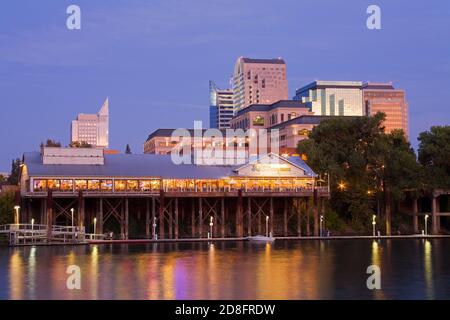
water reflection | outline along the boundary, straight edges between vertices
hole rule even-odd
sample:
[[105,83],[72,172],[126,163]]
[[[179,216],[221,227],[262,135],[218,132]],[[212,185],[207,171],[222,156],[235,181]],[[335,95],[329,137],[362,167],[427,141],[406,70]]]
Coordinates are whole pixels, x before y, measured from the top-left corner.
[[430,241],[428,240],[424,240],[424,265],[425,279],[425,283],[427,298],[430,299],[434,299],[433,284],[433,271],[432,250],[432,246]]
[[[64,247],[0,248],[0,269],[6,269],[7,285],[0,287],[0,299],[321,299],[348,298],[367,299],[404,298],[450,298],[450,257],[445,254],[450,248],[450,240],[438,240],[439,247],[429,241],[402,240],[396,241],[325,241],[278,241],[274,243],[255,244],[242,242],[129,245],[105,245]],[[382,290],[369,291],[366,286],[367,275],[365,271],[370,264],[380,266],[382,274]],[[68,290],[66,286],[67,275],[66,270],[69,265],[77,265],[81,268],[82,290]]]

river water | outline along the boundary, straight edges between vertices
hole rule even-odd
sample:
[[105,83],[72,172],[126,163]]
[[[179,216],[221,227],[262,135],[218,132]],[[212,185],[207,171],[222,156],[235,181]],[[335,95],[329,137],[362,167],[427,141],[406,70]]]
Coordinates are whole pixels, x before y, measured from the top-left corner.
[[[0,248],[0,299],[450,299],[450,239],[409,240],[330,240],[276,241],[273,245],[242,242],[190,243],[71,246]],[[381,290],[369,290],[367,286],[367,268],[371,265],[380,266]],[[79,266],[81,289],[67,289],[67,268],[72,265]]]

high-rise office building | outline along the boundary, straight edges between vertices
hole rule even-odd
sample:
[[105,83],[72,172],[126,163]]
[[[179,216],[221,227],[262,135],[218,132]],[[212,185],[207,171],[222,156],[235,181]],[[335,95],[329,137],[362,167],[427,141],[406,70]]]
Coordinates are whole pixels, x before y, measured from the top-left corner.
[[71,142],[88,143],[94,147],[103,148],[108,148],[109,144],[109,102],[107,98],[97,114],[78,114],[77,119],[72,121],[71,132]]
[[221,89],[216,86],[214,82],[210,81],[209,85],[210,89],[210,128],[225,129],[230,128],[230,121],[233,117],[234,113],[233,92],[231,89]]
[[360,116],[364,115],[364,112],[361,87],[362,87],[362,82],[356,81],[315,81],[307,85],[296,90],[296,94],[293,100],[299,100],[309,105],[314,114],[323,116],[327,115],[336,116]]
[[401,129],[404,131],[406,138],[408,135],[408,105],[405,98],[405,90],[395,89],[392,83],[375,83],[367,82],[362,87],[363,98],[365,110],[365,114],[370,116],[375,114],[378,112],[385,112],[386,118],[383,124],[385,128],[385,132],[389,133],[396,129]]
[[288,100],[288,82],[286,78],[286,64],[284,60],[280,58],[276,59],[256,59],[241,57],[236,62],[233,75],[233,98],[236,111],[253,104],[270,104],[282,100]]

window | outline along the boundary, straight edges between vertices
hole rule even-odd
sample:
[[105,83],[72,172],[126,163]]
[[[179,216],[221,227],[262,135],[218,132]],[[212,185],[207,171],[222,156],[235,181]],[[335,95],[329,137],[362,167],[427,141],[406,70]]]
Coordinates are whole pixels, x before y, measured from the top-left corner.
[[112,191],[113,189],[113,181],[111,180],[101,180],[100,185],[100,189],[103,191]]
[[73,180],[61,180],[61,184],[60,189],[63,191],[73,191]]
[[138,180],[127,180],[127,190],[130,191],[138,191],[139,187],[139,185]]
[[256,116],[253,120],[253,125],[256,126],[264,126],[264,117],[260,116]]
[[47,183],[47,188],[51,190],[59,190],[60,188],[60,180],[48,180]]
[[33,189],[35,191],[39,191],[46,190],[47,188],[47,181],[45,180],[34,180],[34,184]]
[[99,190],[100,188],[100,180],[88,180],[88,190]]
[[115,180],[114,185],[115,191],[125,191],[126,189],[126,181],[124,180]]
[[284,114],[281,114],[281,122],[284,122]]
[[86,190],[87,188],[87,180],[75,180],[75,190],[79,191],[80,190]]

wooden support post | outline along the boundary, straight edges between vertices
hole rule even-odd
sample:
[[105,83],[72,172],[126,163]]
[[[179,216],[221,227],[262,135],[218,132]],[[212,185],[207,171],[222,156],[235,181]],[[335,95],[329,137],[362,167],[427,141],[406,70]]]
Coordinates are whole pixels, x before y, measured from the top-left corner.
[[247,232],[248,236],[251,236],[252,234],[252,219],[251,214],[252,216],[251,209],[251,199],[249,196],[247,199],[247,221],[248,225],[247,228]]
[[258,221],[257,220],[258,226],[258,234],[261,235],[262,233],[262,216],[263,210],[262,212],[261,208],[258,208],[258,212],[257,217],[256,217]]
[[103,234],[103,223],[104,225],[103,216],[103,198],[100,198],[99,201],[99,209],[96,216],[97,218],[97,234]]
[[129,199],[127,198],[125,198],[125,240],[128,240],[129,236]]
[[319,236],[319,221],[318,202],[318,198],[317,189],[314,189],[313,198],[313,210],[314,228],[314,236]]
[[433,193],[432,198],[431,214],[432,222],[432,234],[437,234],[439,233],[438,222],[439,217],[437,215],[437,198]]
[[80,229],[80,232],[83,232],[84,230],[85,211],[84,206],[84,200],[83,193],[80,189],[78,196],[78,225]]
[[159,239],[164,239],[164,205],[165,207],[164,201],[165,203],[164,196],[164,190],[162,189],[160,190],[160,194],[159,219]]
[[175,239],[178,239],[179,233],[179,221],[178,202],[178,198],[175,198]]
[[157,232],[155,227],[152,225],[156,223],[156,198],[154,197],[152,197],[152,217],[151,221],[149,225],[151,224],[152,230],[152,238],[155,239],[156,239],[156,236]]
[[310,228],[310,210],[309,206],[310,198],[308,197],[305,202],[306,222],[306,233],[308,237],[311,235]]
[[53,197],[52,192],[53,191],[49,190],[47,196],[47,207],[46,205],[47,211],[47,216],[46,221],[47,221],[46,225],[47,229],[47,242],[50,243],[52,238],[52,232],[53,212]]
[[223,196],[221,199],[221,235],[223,239],[225,236],[225,203]]
[[40,202],[41,206],[40,207],[40,221],[39,219],[40,224],[46,224],[46,199],[42,199]]
[[199,197],[199,237],[202,238],[203,236],[203,219],[202,202],[203,202],[201,197]]
[[168,206],[169,219],[168,219],[169,221],[168,225],[169,239],[173,239],[173,204],[173,200],[171,201],[169,201]]
[[31,223],[31,221],[33,218],[33,214],[31,202],[30,198],[27,202],[27,209],[28,215],[28,219],[27,223]]
[[[150,239],[150,207],[149,198],[146,198],[146,206],[145,223],[145,230],[146,238],[149,239]],[[153,224],[153,221],[152,222]]]
[[302,236],[301,227],[301,218],[302,220],[301,212],[301,208],[302,202],[301,204],[301,199],[297,198],[296,197],[296,201],[297,207],[296,205],[297,213],[297,233],[298,237],[300,237]]
[[238,192],[237,206],[236,217],[236,236],[239,237],[243,237],[244,233],[243,222],[243,204],[242,191],[241,188]]
[[413,200],[413,232],[415,233],[419,233],[418,220],[418,200],[419,199],[415,198]]
[[270,197],[270,232],[273,237],[274,235],[274,212],[273,197]]
[[196,236],[195,231],[195,198],[192,199],[191,214],[191,227],[192,237],[194,237]]
[[284,198],[283,213],[283,217],[284,229],[283,227],[284,236],[287,237],[288,235],[288,216],[287,218],[288,210],[288,202],[286,197]]

